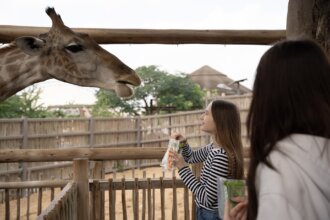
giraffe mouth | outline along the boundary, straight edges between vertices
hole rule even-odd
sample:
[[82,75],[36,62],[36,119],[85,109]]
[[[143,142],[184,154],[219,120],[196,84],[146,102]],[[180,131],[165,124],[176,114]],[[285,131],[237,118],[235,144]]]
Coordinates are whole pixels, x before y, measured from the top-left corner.
[[117,83],[122,84],[124,84],[134,86],[133,83],[126,81],[122,80],[118,80]]
[[117,95],[118,96],[123,98],[127,98],[131,97],[134,93],[134,89],[133,91],[134,86],[131,82],[119,80],[119,82],[118,80],[115,87],[115,91]]

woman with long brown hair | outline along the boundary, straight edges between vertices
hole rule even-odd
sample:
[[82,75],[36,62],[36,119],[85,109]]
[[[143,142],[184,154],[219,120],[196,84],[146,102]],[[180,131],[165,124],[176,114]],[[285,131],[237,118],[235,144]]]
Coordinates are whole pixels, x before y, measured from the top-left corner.
[[315,41],[299,39],[301,40],[287,40],[279,42],[269,49],[262,57],[257,68],[253,91],[253,96],[247,123],[248,133],[251,141],[250,164],[247,182],[248,186],[248,202],[244,201],[231,210],[226,219],[288,219],[292,220],[299,219],[330,219],[330,73],[330,66],[329,59],[320,46]]
[[[215,100],[208,105],[201,117],[201,130],[211,135],[213,142],[197,150],[192,150],[184,136],[178,133],[172,134],[172,138],[180,140],[184,145],[182,152],[182,156],[174,152],[170,152],[170,156],[172,156],[175,162],[174,165],[178,168],[178,172],[184,183],[194,194],[197,207],[197,219],[200,220],[215,220],[220,219],[218,213],[218,206],[217,183],[219,177],[238,179],[243,178],[243,158],[241,136],[241,125],[239,113],[235,105],[229,102],[221,100]],[[200,181],[195,177],[187,163],[198,163],[204,162],[201,172]]]

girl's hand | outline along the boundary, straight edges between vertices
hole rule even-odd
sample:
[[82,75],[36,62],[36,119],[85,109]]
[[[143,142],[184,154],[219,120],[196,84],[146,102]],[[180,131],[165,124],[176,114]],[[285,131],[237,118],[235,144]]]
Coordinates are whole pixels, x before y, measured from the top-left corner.
[[174,133],[171,135],[171,139],[172,138],[176,140],[179,140],[181,142],[186,142],[186,136],[185,138],[182,134],[178,133]]
[[183,167],[187,166],[187,165],[182,156],[174,151],[173,150],[169,150],[169,157],[172,157],[172,166],[174,166],[179,169],[183,168]]
[[224,220],[246,220],[247,218],[247,198],[243,197],[236,197],[230,199],[234,201],[239,203],[236,206],[230,210],[230,204],[228,200],[226,202],[225,207]]

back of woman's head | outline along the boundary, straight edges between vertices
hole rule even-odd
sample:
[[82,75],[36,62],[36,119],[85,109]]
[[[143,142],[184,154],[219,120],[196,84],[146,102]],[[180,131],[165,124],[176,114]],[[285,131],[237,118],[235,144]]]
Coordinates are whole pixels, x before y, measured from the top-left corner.
[[216,100],[212,102],[211,108],[212,116],[214,120],[216,126],[217,134],[215,138],[217,139],[216,141],[224,148],[228,156],[229,160],[229,174],[231,178],[239,179],[243,177],[243,152],[241,138],[241,126],[240,115],[238,110],[236,106],[232,103],[222,100]]
[[258,66],[253,91],[253,98],[250,111],[248,118],[248,129],[252,139],[260,140],[260,144],[272,144],[290,134],[295,133],[299,133],[330,137],[330,133],[329,129],[330,123],[330,67],[328,58],[321,48],[314,41],[308,40],[288,40],[276,44],[263,55]]
[[267,160],[267,156],[273,149],[276,142],[291,134],[295,133],[308,134],[330,138],[330,64],[327,56],[320,46],[313,40],[287,40],[277,43],[266,52],[262,57],[257,68],[253,91],[253,96],[247,122],[248,133],[251,141],[250,166],[248,178],[249,194],[249,220],[257,214],[250,210],[257,211],[257,202],[254,185],[256,167],[262,161],[272,168],[272,166]]

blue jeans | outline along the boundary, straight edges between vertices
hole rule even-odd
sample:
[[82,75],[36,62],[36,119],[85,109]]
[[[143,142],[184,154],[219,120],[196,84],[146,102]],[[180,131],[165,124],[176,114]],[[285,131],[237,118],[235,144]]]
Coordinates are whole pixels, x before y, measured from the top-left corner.
[[215,210],[213,211],[205,209],[206,208],[197,207],[197,211],[196,212],[197,216],[197,220],[221,220],[218,214],[218,211]]

